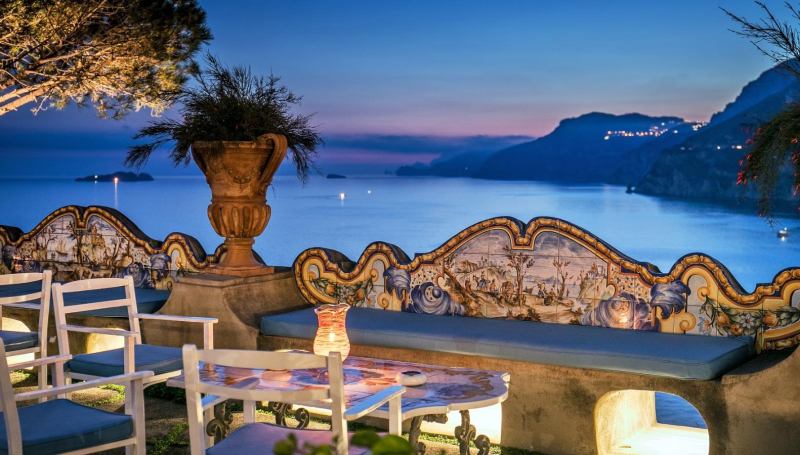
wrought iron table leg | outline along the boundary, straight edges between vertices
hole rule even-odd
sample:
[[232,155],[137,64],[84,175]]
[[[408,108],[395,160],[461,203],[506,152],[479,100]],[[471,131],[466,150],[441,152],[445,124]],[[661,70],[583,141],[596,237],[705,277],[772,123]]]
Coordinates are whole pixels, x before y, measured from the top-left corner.
[[305,429],[308,425],[310,421],[310,413],[304,408],[299,408],[295,410],[292,410],[292,405],[288,403],[272,402],[268,402],[266,406],[266,410],[273,412],[275,416],[276,424],[282,426],[288,426],[286,423],[286,416],[293,417],[297,420],[298,424],[295,428],[298,429]]
[[409,432],[409,442],[413,449],[414,447],[418,454],[424,454],[426,449],[425,443],[419,442],[419,438],[421,431],[421,427],[423,416],[412,417]]
[[475,427],[470,423],[470,415],[468,410],[460,410],[461,420],[461,424],[455,428],[455,437],[459,443],[459,451],[461,455],[469,455],[470,443],[473,442],[478,450],[478,455],[488,455],[490,447],[490,442],[488,437],[484,435],[478,435]]
[[214,443],[216,444],[222,441],[229,433],[233,418],[231,412],[227,406],[227,402],[223,402],[214,406],[213,411],[214,418],[209,421],[206,427],[206,433],[214,438]]

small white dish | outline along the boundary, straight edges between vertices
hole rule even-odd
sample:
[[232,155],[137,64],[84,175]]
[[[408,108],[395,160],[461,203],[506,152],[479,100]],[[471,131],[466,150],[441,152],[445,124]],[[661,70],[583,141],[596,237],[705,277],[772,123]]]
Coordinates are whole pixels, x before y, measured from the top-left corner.
[[401,385],[409,387],[419,386],[424,384],[427,382],[427,378],[425,374],[419,371],[404,371],[398,373],[396,377],[396,381]]

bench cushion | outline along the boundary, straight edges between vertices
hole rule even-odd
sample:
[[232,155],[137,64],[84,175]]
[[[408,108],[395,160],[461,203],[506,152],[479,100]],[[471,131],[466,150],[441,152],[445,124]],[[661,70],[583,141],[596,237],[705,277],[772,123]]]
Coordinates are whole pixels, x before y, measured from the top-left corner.
[[32,348],[38,346],[39,342],[38,332],[24,332],[0,330],[0,338],[2,338],[6,352],[10,352],[25,349]]
[[[133,433],[133,422],[131,417],[81,405],[65,399],[56,399],[18,409],[23,445],[23,450],[26,455],[59,453],[119,441],[131,437]],[[0,425],[0,454],[8,454],[8,441],[5,425]]]
[[[513,320],[430,315],[362,308],[351,308],[347,316],[347,329],[350,340],[354,344],[423,350],[498,358],[564,366],[619,371],[687,379],[705,380],[714,378],[749,359],[754,354],[753,341],[750,337],[718,337],[694,335],[684,335],[573,325],[540,323]],[[313,339],[318,321],[312,307],[286,313],[264,316],[261,321],[261,331],[263,335]]]
[[[165,304],[171,291],[146,288],[135,288],[138,313],[155,313]],[[121,299],[125,297],[123,287],[79,292],[65,294],[65,301],[66,305]],[[0,298],[33,293],[41,291],[41,281],[22,284],[0,286]],[[127,317],[127,312],[125,308],[120,307],[86,312],[82,314],[93,316],[118,317]]]
[[[66,369],[73,373],[103,377],[124,374],[124,355],[123,348],[84,354],[74,355],[72,359],[66,363]],[[135,360],[135,371],[153,371],[155,375],[182,370],[182,352],[180,348],[140,344],[135,346],[134,356]]]

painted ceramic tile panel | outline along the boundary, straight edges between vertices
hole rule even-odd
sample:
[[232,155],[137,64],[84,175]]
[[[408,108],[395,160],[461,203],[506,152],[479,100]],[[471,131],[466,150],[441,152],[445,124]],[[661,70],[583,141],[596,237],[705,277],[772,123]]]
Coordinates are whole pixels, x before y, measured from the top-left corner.
[[378,242],[371,245],[354,265],[350,264],[346,273],[330,257],[344,257],[339,253],[318,249],[305,250],[295,261],[295,273],[301,292],[312,303],[344,300],[354,305],[428,314],[526,320],[550,323],[589,325],[614,328],[716,336],[763,335],[768,349],[800,345],[800,269],[785,270],[769,285],[762,285],[750,294],[741,291],[722,266],[709,257],[699,254],[685,256],[667,273],[661,273],[654,266],[628,258],[585,231],[561,220],[537,217],[526,225],[511,218],[495,218],[477,224],[463,231],[435,250],[410,259],[395,247]]
[[176,233],[166,245],[132,234],[140,231],[122,215],[97,207],[86,208],[70,206],[60,209],[47,217],[34,231],[23,235],[13,242],[6,229],[0,237],[3,241],[0,273],[9,273],[52,270],[56,281],[68,281],[91,278],[132,276],[137,287],[165,289],[170,288],[177,272],[200,268],[207,264],[207,259],[198,262],[189,251],[189,237]]

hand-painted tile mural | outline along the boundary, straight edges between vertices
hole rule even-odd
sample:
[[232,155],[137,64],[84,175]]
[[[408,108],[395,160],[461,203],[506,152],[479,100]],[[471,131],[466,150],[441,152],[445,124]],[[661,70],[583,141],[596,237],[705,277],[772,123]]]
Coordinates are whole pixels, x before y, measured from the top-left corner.
[[665,275],[651,264],[634,261],[585,231],[564,221],[550,218],[537,218],[526,224],[512,218],[494,218],[472,226],[432,252],[420,255],[411,260],[396,246],[379,242],[371,244],[356,264],[334,250],[308,249],[295,260],[295,272],[301,292],[312,303],[346,302],[356,306],[441,315],[514,319],[553,323],[587,325],[625,329],[721,336],[763,336],[766,349],[794,346],[800,342],[800,269],[785,270],[777,275],[771,284],[758,286],[752,294],[744,292],[723,266],[707,256],[699,254],[685,256]]
[[209,259],[198,242],[190,236],[176,233],[170,234],[163,243],[148,237],[126,217],[119,212],[109,208],[68,206],[51,213],[29,233],[24,234],[17,228],[0,225],[0,273],[37,272],[46,269],[53,270],[55,281],[68,281],[91,278],[132,276],[137,287],[164,289],[170,289],[177,273],[202,269],[208,264]]

